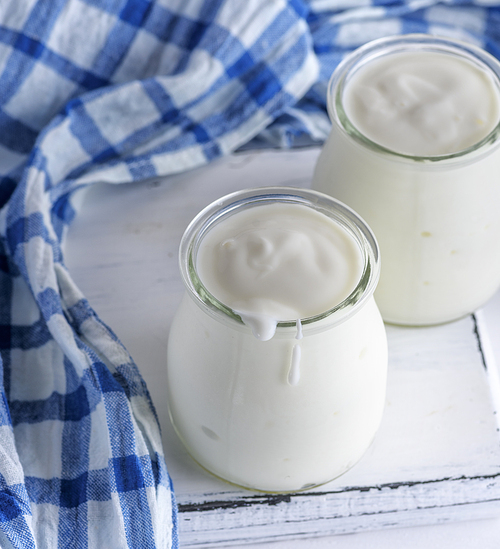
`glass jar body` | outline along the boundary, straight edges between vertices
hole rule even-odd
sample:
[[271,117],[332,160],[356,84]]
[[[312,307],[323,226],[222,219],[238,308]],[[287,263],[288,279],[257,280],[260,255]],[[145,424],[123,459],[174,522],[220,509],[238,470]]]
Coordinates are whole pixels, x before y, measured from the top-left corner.
[[[490,298],[500,285],[500,223],[496,207],[500,202],[500,143],[498,139],[498,128],[481,143],[462,153],[440,157],[419,158],[400,155],[377,146],[364,138],[350,126],[342,110],[342,86],[365,56],[382,55],[396,51],[427,49],[450,52],[454,55],[463,55],[457,46],[449,41],[417,36],[409,36],[379,41],[358,54],[358,58],[339,67],[332,77],[328,98],[332,129],[316,165],[313,181],[313,188],[334,196],[354,209],[369,223],[379,242],[382,258],[381,278],[375,294],[376,300],[385,321],[410,325],[427,325],[450,321],[472,312]],[[487,68],[498,82],[500,64],[485,54],[484,63],[488,62]],[[467,47],[467,59],[476,54],[476,49]]]
[[373,297],[354,315],[339,325],[301,338],[300,381],[292,387],[288,380],[296,340],[293,330],[266,341],[258,341],[249,330],[223,323],[202,311],[187,293],[177,313],[170,332],[168,351],[168,402],[173,425],[192,457],[210,472],[239,486],[271,492],[296,491],[324,483],[344,473],[359,460],[373,439],[380,423],[384,406],[387,365],[387,351],[384,326]]
[[[191,455],[201,466],[222,479],[243,487],[270,492],[292,492],[324,483],[342,474],[358,461],[371,442],[380,423],[384,406],[387,369],[387,343],[384,325],[373,296],[379,273],[378,248],[370,230],[357,215],[329,197],[307,190],[277,188],[236,193],[211,205],[192,222],[181,242],[180,261],[186,292],[173,321],[169,335],[167,360],[168,402],[171,419],[177,433]],[[259,340],[234,312],[210,295],[197,276],[196,265],[197,246],[211,226],[240,209],[278,201],[300,203],[329,215],[350,232],[361,250],[364,266],[360,281],[349,297],[333,309],[315,317],[279,322],[273,337],[265,341]]]

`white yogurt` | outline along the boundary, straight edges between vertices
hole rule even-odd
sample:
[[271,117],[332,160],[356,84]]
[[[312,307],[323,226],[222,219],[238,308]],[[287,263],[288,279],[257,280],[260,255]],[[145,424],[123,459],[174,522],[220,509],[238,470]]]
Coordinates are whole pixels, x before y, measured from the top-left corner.
[[382,146],[399,153],[414,156],[432,156],[456,153],[476,144],[489,134],[499,122],[499,101],[498,92],[491,74],[464,59],[432,51],[423,51],[416,53],[411,51],[378,58],[358,69],[346,83],[343,95],[343,102],[345,113],[354,126],[367,138]]
[[[168,404],[174,426],[193,458],[217,476],[244,487],[273,492],[293,491],[324,483],[346,471],[359,460],[376,433],[384,406],[387,359],[385,329],[372,295],[378,276],[378,251],[370,231],[355,214],[327,197],[305,190],[262,189],[232,195],[203,211],[189,227],[181,244],[181,267],[187,291],[171,327],[168,349]],[[267,327],[262,334],[254,325]]]
[[278,321],[293,320],[315,316],[333,308],[347,298],[357,285],[362,274],[363,260],[359,246],[350,234],[330,218],[304,205],[281,203],[274,203],[241,212],[214,226],[202,240],[197,256],[197,272],[204,286],[220,301],[238,313],[246,324],[251,326],[257,338],[264,340],[272,338]]
[[355,209],[370,225],[379,242],[383,262],[380,282],[375,296],[384,320],[397,323],[421,325],[448,321],[470,313],[485,302],[497,289],[500,283],[500,223],[497,209],[500,202],[500,149],[498,139],[499,106],[500,102],[499,63],[479,49],[420,34],[377,41],[362,48],[341,64],[331,79],[328,98],[332,130],[319,158],[314,174],[313,187],[336,197]]

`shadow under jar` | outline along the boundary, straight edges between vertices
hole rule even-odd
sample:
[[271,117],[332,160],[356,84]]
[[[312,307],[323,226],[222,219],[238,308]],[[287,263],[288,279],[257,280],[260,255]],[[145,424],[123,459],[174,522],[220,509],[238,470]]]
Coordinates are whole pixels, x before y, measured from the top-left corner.
[[376,40],[356,50],[336,68],[329,83],[327,102],[332,128],[315,167],[313,188],[334,196],[354,209],[366,220],[375,234],[381,250],[382,270],[375,297],[385,322],[410,325],[428,325],[450,321],[471,313],[494,294],[500,283],[500,126],[500,63],[489,54],[472,45],[428,35],[407,35]]
[[[207,207],[189,225],[180,244],[180,267],[186,291],[173,322],[169,336],[167,361],[169,410],[174,427],[190,454],[201,466],[222,479],[246,488],[270,492],[292,492],[322,484],[344,473],[359,460],[375,436],[384,408],[387,367],[387,345],[384,325],[373,297],[379,274],[379,252],[372,232],[354,212],[330,197],[312,191],[286,188],[268,188],[243,191],[229,195]],[[256,277],[256,285],[268,276],[279,276],[272,292],[251,310],[255,295],[237,307],[223,302],[207,289],[206,247],[217,230],[223,233],[218,250],[232,246],[244,265],[255,264],[263,272]],[[340,301],[316,305],[322,308],[311,315],[307,308],[313,294],[330,275],[322,270],[330,259],[342,278],[341,272],[356,273],[352,285],[343,286]],[[293,293],[308,297],[289,318],[280,318],[266,307],[275,297],[273,293],[279,294],[275,300],[279,309]],[[316,245],[324,239],[333,242],[339,261],[318,253]],[[319,271],[308,287],[303,277],[312,269],[311,257]],[[215,269],[231,269],[227,258],[214,261]],[[312,228],[316,222],[321,228],[319,237]]]

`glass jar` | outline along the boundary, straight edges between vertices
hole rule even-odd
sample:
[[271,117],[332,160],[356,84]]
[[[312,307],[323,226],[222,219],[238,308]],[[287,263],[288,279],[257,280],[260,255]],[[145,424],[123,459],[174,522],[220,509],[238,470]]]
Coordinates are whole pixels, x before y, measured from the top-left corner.
[[500,62],[475,46],[429,35],[407,35],[380,39],[363,46],[344,59],[334,72],[329,83],[327,102],[332,129],[319,157],[314,173],[313,188],[334,196],[358,212],[369,224],[379,242],[383,264],[375,298],[385,321],[409,325],[425,325],[446,322],[466,315],[485,303],[496,291],[500,283],[500,217],[497,212],[500,201],[500,128],[498,124],[480,141],[458,152],[433,156],[415,156],[399,153],[379,145],[356,129],[345,111],[345,88],[358,69],[384,57],[403,52],[436,52],[457,60],[464,60],[481,70],[491,84],[495,96],[500,97]]
[[[176,431],[191,455],[200,465],[218,477],[242,487],[269,492],[287,492],[301,490],[324,483],[342,474],[357,462],[370,444],[380,423],[384,406],[387,364],[387,344],[383,322],[372,296],[379,276],[379,251],[372,232],[354,212],[334,199],[313,191],[284,188],[267,188],[237,192],[215,202],[202,211],[189,225],[180,244],[180,268],[186,291],[170,330],[167,363],[169,412]],[[316,316],[300,319],[302,337],[298,340],[297,321],[285,319],[278,323],[274,337],[266,341],[257,339],[236,313],[209,293],[197,276],[197,256],[203,236],[214,226],[240,211],[276,203],[299,204],[318,211],[334,220],[353,238],[361,253],[363,264],[362,274],[355,288],[344,301]]]

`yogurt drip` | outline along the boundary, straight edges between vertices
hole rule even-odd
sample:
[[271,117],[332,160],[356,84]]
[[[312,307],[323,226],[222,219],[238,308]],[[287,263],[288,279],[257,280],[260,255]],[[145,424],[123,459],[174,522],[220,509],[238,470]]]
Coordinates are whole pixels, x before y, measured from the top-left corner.
[[343,95],[343,104],[348,118],[361,133],[374,142],[395,152],[415,156],[436,156],[456,153],[474,145],[487,136],[499,122],[500,112],[498,92],[490,75],[472,62],[448,54],[433,52],[402,52],[375,59],[358,69],[346,83]]
[[300,368],[301,348],[299,344],[295,344],[292,351],[292,357],[291,364],[288,376],[288,383],[293,386],[298,384],[300,379]]
[[[237,212],[224,219],[208,231],[201,241],[197,256],[197,272],[203,284],[212,295],[239,315],[244,323],[250,327],[255,337],[263,341],[272,339],[278,322],[311,317],[325,312],[339,304],[354,290],[361,276],[363,265],[361,252],[353,237],[331,218],[303,205],[286,203],[262,204]],[[299,320],[296,328],[301,334],[301,325]]]
[[[302,350],[300,344],[296,343],[293,347],[292,352],[292,356],[290,368],[288,375],[288,383],[291,385],[297,385],[300,379],[300,362]],[[295,338],[296,340],[300,340],[303,338],[302,325],[301,320],[297,318],[296,324],[296,328],[297,332]]]

